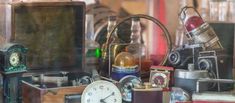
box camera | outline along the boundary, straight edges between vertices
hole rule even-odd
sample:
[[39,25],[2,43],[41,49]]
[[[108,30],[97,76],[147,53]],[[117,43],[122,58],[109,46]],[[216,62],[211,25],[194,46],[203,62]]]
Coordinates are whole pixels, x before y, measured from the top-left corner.
[[[187,65],[190,63],[197,63],[197,59],[196,58],[198,57],[198,53],[203,50],[203,46],[201,44],[197,44],[189,45],[185,44],[187,45],[184,45],[175,49],[176,50],[171,51],[171,52],[168,57],[168,65],[173,67],[177,69],[187,69]],[[196,66],[198,65],[194,65]],[[196,68],[198,67],[194,67]]]
[[[211,78],[224,79],[232,79],[232,60],[233,58],[226,54],[226,52],[222,50],[214,50],[212,51],[205,51],[199,52],[198,63],[198,68],[201,70],[208,70],[209,74],[210,74]],[[233,89],[233,85],[231,84],[217,84],[217,85],[212,87],[211,90],[220,90],[225,91]]]

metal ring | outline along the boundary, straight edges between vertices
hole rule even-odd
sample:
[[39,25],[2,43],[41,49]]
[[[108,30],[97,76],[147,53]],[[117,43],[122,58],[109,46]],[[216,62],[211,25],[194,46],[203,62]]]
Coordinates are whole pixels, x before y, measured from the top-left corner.
[[167,53],[164,58],[159,65],[164,65],[166,63],[167,59],[168,56],[172,48],[172,42],[170,36],[170,34],[166,27],[158,20],[153,17],[146,15],[142,14],[138,14],[136,15],[132,15],[127,17],[123,19],[119,22],[117,24],[108,35],[108,37],[106,41],[106,44],[109,44],[111,39],[109,38],[112,37],[113,33],[118,26],[121,26],[119,25],[130,19],[138,17],[136,18],[143,18],[151,21],[158,25],[162,30],[164,33],[163,33],[165,38],[167,41],[168,48]]

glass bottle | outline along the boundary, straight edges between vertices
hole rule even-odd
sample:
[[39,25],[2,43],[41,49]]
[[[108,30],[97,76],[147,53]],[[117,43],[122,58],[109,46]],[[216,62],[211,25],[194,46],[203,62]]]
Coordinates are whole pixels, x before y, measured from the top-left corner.
[[140,19],[138,18],[132,18],[131,33],[131,38],[130,36],[131,40],[130,45],[129,44],[126,48],[127,52],[131,53],[134,57],[136,62],[136,65],[138,65],[141,72],[143,74],[149,71],[150,66],[152,65],[152,61],[149,58],[147,54],[147,50],[145,45],[143,41],[142,39],[141,41],[141,30]]
[[206,21],[208,21],[208,0],[202,0],[201,3],[201,9],[200,7],[201,11],[200,9],[201,17]]
[[[175,40],[175,48],[178,48],[176,47],[182,46],[182,45],[187,43],[187,38],[185,34],[185,30],[183,25],[181,21],[182,20],[179,20],[179,24],[176,30],[176,34],[174,35],[176,35]],[[180,2],[179,13],[183,7],[187,6],[187,0],[181,0]]]
[[179,26],[177,27],[176,32],[175,44],[175,48],[179,47],[185,44],[187,44],[187,38],[185,34],[185,30],[183,24],[182,26],[182,22],[179,22]]
[[142,43],[141,42],[141,37],[140,39],[141,34],[141,30],[140,19],[136,17],[137,18],[133,18],[132,20],[131,31],[131,41],[129,46],[127,46],[127,51],[134,55],[135,58],[145,58],[146,56],[146,48],[144,44]]
[[218,11],[219,7],[218,9],[218,4],[217,0],[210,0],[209,3],[209,8],[210,6],[209,11],[210,16],[208,17],[210,17],[210,21],[218,21],[218,16],[219,18],[218,13],[219,9]]
[[229,0],[229,14],[228,15],[229,21],[234,23],[235,21],[235,0]]
[[228,19],[228,8],[229,10],[228,6],[229,8],[228,1],[226,0],[218,0],[219,6],[219,13],[216,15],[220,16],[218,17],[219,21],[227,21]]
[[[108,19],[107,33],[106,37],[106,42],[102,45],[102,50],[101,48],[102,54],[102,60],[104,61],[108,59],[108,56],[109,52],[108,54],[109,48],[109,46],[110,42],[108,41],[112,41],[113,41],[113,37],[110,37],[115,35],[116,34],[110,35],[110,34],[113,28],[115,27],[116,23],[116,17],[114,16],[109,16]],[[116,33],[117,30],[116,29],[114,33]],[[109,38],[111,40],[107,41]]]
[[98,70],[99,58],[101,53],[100,52],[100,45],[95,41],[94,34],[94,19],[93,15],[87,14],[86,17],[86,31],[85,46],[86,62],[85,69],[86,67],[85,71],[88,72],[90,72],[91,73],[93,69]]
[[[117,31],[119,30],[116,28],[111,37],[111,40],[113,41],[111,41],[109,49],[110,49],[110,55],[109,53],[110,57],[109,59],[111,59],[111,60],[112,65],[115,58],[120,52],[124,51],[125,47],[124,49],[125,45],[123,43],[125,42],[123,41],[120,39],[119,39]],[[111,16],[110,19],[112,19],[116,21],[116,16]],[[113,26],[110,30],[108,27],[108,32],[111,33],[111,31],[114,27]]]
[[[119,53],[125,49],[123,45],[120,45],[120,43],[124,43],[118,38],[117,27],[115,30],[112,34],[111,36],[111,33],[112,31],[116,25],[117,21],[117,17],[115,16],[109,16],[108,19],[107,34],[106,39],[106,43],[105,42],[102,46],[102,65],[104,66],[100,67],[103,69],[103,73],[102,74],[103,76],[107,76],[108,73],[110,77],[110,71],[109,71],[111,68],[111,64],[113,64],[114,60],[118,53]],[[107,41],[108,40],[109,38],[109,41]]]

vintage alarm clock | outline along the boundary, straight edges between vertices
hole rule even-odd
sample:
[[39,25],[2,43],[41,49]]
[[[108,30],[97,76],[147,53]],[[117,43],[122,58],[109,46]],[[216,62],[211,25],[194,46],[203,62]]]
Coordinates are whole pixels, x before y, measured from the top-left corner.
[[142,84],[143,84],[141,79],[138,77],[131,75],[129,75],[124,77],[119,81],[120,87],[120,89],[122,96],[123,101],[127,102],[131,102],[132,96],[132,89],[135,87],[142,86]]
[[168,88],[169,83],[170,79],[170,71],[173,71],[173,68],[172,67],[158,66],[152,66],[151,69],[149,82],[151,83],[152,87],[161,88]]
[[170,97],[170,103],[192,103],[188,101],[192,100],[191,99],[191,95],[186,91],[181,88],[177,87],[173,87],[171,88]]
[[2,69],[0,69],[3,74],[7,74],[18,73],[25,72],[27,71],[26,62],[26,56],[27,48],[26,48],[22,45],[14,43],[7,43],[0,46],[0,68]]
[[122,103],[122,98],[121,93],[120,91],[116,85],[110,82],[102,80],[97,80],[99,81],[96,81],[88,85],[85,89],[82,94],[81,101],[81,103]]

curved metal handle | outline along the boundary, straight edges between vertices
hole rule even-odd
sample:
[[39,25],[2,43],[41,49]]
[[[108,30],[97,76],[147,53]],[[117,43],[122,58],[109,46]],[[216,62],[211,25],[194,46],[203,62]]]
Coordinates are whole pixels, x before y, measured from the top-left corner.
[[[186,18],[186,11],[189,9],[193,9],[202,20],[203,20],[201,16],[197,10],[193,7],[187,6],[186,6],[182,8],[178,15],[180,20],[181,20],[182,24],[185,25],[184,21]],[[184,27],[187,33],[187,35],[191,40],[192,38],[192,37],[189,32],[189,30],[188,32],[185,26]],[[203,22],[205,22],[204,20]]]
[[[186,6],[182,8],[178,15],[181,21],[184,22],[183,21],[186,17],[186,11],[189,9],[193,9],[202,20],[203,20],[200,14],[194,7]],[[183,13],[183,18],[182,16]],[[185,23],[183,23],[183,24],[184,24]]]
[[118,22],[116,26],[114,26],[114,27],[108,35],[108,37],[106,41],[106,45],[109,45],[110,41],[111,43],[110,39],[111,41],[110,37],[112,37],[113,33],[118,26],[120,26],[120,24],[122,24],[126,21],[130,19],[138,17],[136,18],[143,18],[151,21],[158,25],[162,30],[164,32],[164,36],[167,41],[168,48],[167,53],[167,54],[164,58],[164,59],[160,64],[160,65],[164,65],[167,59],[167,57],[170,52],[172,48],[172,42],[170,36],[170,34],[166,27],[158,20],[153,17],[147,15],[141,14],[135,14],[137,15],[132,15],[127,17],[123,19],[119,22]]

